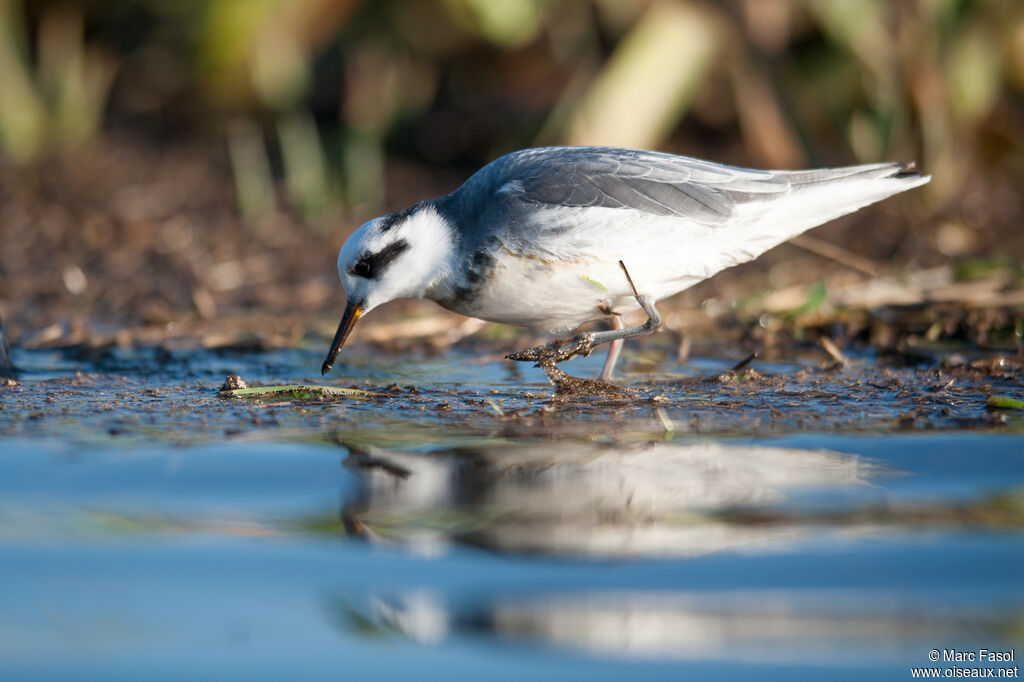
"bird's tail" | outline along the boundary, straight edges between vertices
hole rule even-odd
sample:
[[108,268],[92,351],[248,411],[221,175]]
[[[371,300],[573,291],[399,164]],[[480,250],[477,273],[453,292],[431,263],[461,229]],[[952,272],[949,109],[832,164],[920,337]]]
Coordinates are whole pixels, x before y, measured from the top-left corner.
[[931,177],[917,173],[915,164],[881,163],[836,168],[794,171],[785,174],[792,185],[791,201],[780,201],[780,209],[791,212],[792,232],[789,236],[794,236],[806,230],[894,195],[929,182]]
[[841,180],[864,179],[893,179],[911,182],[905,189],[929,182],[930,176],[923,176],[918,173],[914,162],[903,164],[891,162],[841,167],[793,171],[776,171],[781,175],[785,176],[795,187],[811,186],[831,183]]
[[787,196],[773,201],[767,209],[754,210],[744,229],[744,238],[750,241],[751,250],[761,252],[800,234],[809,229],[894,195],[929,182],[930,176],[918,174],[914,164],[882,163],[833,168],[777,172],[791,182],[792,189]]

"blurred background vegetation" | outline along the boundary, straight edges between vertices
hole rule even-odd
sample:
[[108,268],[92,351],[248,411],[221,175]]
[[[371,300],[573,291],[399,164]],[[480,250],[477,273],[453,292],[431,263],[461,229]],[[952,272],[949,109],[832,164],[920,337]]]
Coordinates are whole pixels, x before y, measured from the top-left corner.
[[[311,310],[334,309],[333,255],[344,236],[366,218],[452,189],[482,164],[512,149],[546,144],[599,144],[660,149],[742,165],[783,168],[916,159],[934,181],[887,213],[829,228],[828,241],[871,263],[927,264],[1003,260],[1017,267],[1024,253],[1020,230],[1024,163],[1024,2],[1009,0],[264,0],[0,0],[0,304],[31,328],[44,329],[52,316],[32,317],[32,303],[150,324],[216,316],[224,311],[294,305]],[[64,325],[34,340],[75,337],[66,315]]]

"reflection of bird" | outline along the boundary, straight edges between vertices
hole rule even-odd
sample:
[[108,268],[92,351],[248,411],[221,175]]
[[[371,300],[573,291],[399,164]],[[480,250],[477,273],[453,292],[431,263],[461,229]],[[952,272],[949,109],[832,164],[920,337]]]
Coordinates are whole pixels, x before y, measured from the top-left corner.
[[[561,360],[590,352],[594,345],[653,332],[661,323],[653,302],[682,290],[727,267],[745,262],[802,231],[928,181],[910,166],[888,163],[802,171],[763,171],[732,167],[666,153],[595,147],[556,147],[525,150],[506,155],[485,166],[453,193],[365,223],[343,244],[337,266],[348,299],[345,312],[323,367],[326,374],[358,317],[383,303],[403,297],[426,298],[458,313],[498,322],[564,332],[589,321],[611,316],[617,329],[578,337],[569,344],[531,349],[516,358]],[[623,329],[615,317],[640,307],[649,315],[647,324]],[[610,376],[612,357],[603,373]]]
[[[813,513],[802,513],[798,500],[801,493],[838,495],[861,487],[882,470],[859,457],[826,451],[703,442],[699,443],[603,444],[581,441],[560,441],[556,449],[550,443],[489,445],[426,454],[391,451],[370,446],[351,446],[346,464],[360,475],[360,495],[342,508],[342,520],[351,533],[372,541],[395,541],[426,553],[435,553],[450,540],[506,552],[615,557],[638,556],[692,556],[734,547],[769,547],[808,533],[817,521]],[[728,515],[729,510],[743,510],[752,514]],[[776,516],[779,505],[787,505],[785,514]]]

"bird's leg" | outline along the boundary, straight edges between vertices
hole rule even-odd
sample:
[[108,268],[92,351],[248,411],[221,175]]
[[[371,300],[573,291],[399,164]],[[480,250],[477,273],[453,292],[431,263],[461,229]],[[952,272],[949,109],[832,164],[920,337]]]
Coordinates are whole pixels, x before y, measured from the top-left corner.
[[635,294],[637,300],[641,307],[648,316],[648,320],[640,325],[601,332],[590,333],[590,342],[593,347],[607,342],[647,335],[657,331],[662,322],[662,318],[654,306],[654,302],[649,296],[641,294]]
[[[611,382],[613,371],[621,351],[624,342],[621,338],[610,342],[608,354],[599,379],[606,382]],[[613,315],[611,318],[611,325],[614,330],[619,330],[624,328],[624,324],[619,316]]]
[[654,305],[654,301],[650,296],[638,293],[624,264],[620,260],[620,265],[626,274],[634,293],[636,299],[648,317],[647,322],[636,326],[605,331],[580,334],[567,341],[556,340],[545,345],[532,347],[520,352],[510,354],[505,357],[512,360],[554,363],[562,362],[578,355],[588,356],[599,344],[646,335],[657,331],[661,324],[661,317]]

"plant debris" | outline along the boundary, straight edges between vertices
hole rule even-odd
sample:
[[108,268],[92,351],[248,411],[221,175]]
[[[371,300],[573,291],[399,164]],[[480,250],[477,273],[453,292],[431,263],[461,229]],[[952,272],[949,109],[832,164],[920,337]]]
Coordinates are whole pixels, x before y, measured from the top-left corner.
[[251,387],[237,375],[229,375],[218,393],[221,397],[235,398],[283,400],[318,402],[336,400],[342,397],[359,398],[381,398],[388,396],[384,393],[374,392],[362,389],[328,386],[295,384],[289,385],[267,386],[257,386]]
[[987,407],[991,409],[1004,410],[1024,410],[1024,400],[1019,399],[1008,396],[998,395],[990,395],[986,402]]

